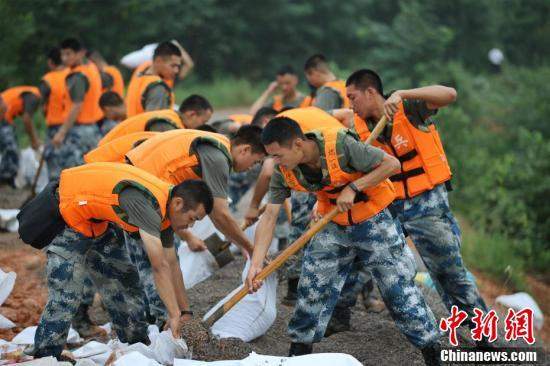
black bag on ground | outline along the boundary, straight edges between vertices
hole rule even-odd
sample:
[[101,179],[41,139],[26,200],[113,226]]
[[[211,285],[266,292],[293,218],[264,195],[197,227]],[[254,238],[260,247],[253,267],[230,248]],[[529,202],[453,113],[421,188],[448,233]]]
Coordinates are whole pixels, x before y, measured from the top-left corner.
[[48,184],[39,194],[23,206],[17,216],[19,223],[19,235],[23,242],[32,246],[37,249],[41,249],[49,245],[54,238],[64,229],[66,225],[59,211],[59,201],[56,195],[56,191],[58,186],[58,181],[53,181]]

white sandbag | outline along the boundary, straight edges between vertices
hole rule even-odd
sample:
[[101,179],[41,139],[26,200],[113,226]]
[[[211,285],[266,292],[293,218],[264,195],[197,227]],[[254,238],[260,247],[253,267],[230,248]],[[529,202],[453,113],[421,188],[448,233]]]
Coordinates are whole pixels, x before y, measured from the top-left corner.
[[138,352],[133,351],[123,355],[121,357],[114,361],[113,365],[116,366],[160,366],[160,364],[154,360],[147,357]]
[[18,228],[18,221],[16,217],[20,210],[16,209],[0,209],[0,229],[2,229],[11,232],[17,232]]
[[90,359],[85,358],[83,359],[78,359],[76,362],[75,366],[97,366],[96,362]]
[[16,273],[14,272],[9,272],[7,273],[0,269],[0,305],[2,305],[8,297],[13,289],[15,283],[16,277]]
[[157,327],[157,333],[152,332],[148,334],[151,342],[149,348],[155,360],[164,365],[173,365],[174,359],[179,358],[187,358],[191,356],[187,345],[183,339],[175,339],[169,329],[159,333]]
[[[244,232],[247,237],[251,243],[254,243],[255,232],[258,224],[258,221],[246,229],[245,230]],[[274,238],[273,238],[269,248],[268,251],[268,255],[273,255],[277,253],[278,251],[278,240]]]
[[15,325],[11,320],[0,314],[0,329],[10,329],[16,326]]
[[[32,326],[24,329],[19,333],[12,339],[12,343],[22,345],[30,345],[34,344],[34,340],[36,331],[38,326]],[[82,338],[80,338],[79,334],[71,327],[68,334],[67,341],[68,344],[73,344],[82,342]]]
[[277,366],[281,365],[288,366],[300,366],[304,365],[327,366],[361,366],[361,363],[351,355],[340,353],[321,353],[292,357],[286,357],[263,355],[259,355],[253,352],[241,362],[241,366],[254,366],[258,365],[267,366]]
[[[38,168],[41,155],[44,152],[42,147],[39,152],[34,150],[30,147],[22,150],[20,155],[19,166],[15,181],[15,186],[20,189],[27,186],[31,187]],[[37,183],[36,192],[40,192],[45,187],[48,182],[48,173],[46,164],[43,164]]]
[[[254,339],[265,334],[274,322],[277,314],[276,303],[276,299],[277,279],[276,274],[272,274],[264,281],[263,285],[256,293],[247,295],[225,315],[212,326],[211,330],[213,334],[221,338],[238,338],[246,342],[252,341]],[[234,290],[211,309],[204,317],[204,320],[212,314],[230,298],[242,288],[240,287]],[[250,265],[248,260],[242,274],[242,280],[244,281]]]
[[190,250],[186,242],[182,242],[178,249],[178,254],[182,273],[186,289],[189,289],[210,277],[218,268],[214,256],[207,250],[199,252],[194,252]]
[[25,366],[59,366],[61,363],[57,361],[56,357],[50,356],[49,356],[47,357],[40,358],[25,362],[18,363],[18,365]]
[[120,61],[121,64],[131,69],[133,69],[137,67],[144,62],[152,60],[154,51],[157,46],[157,42],[153,44],[149,44],[145,46],[139,50],[134,51],[122,57]]
[[535,328],[540,330],[543,326],[544,318],[542,311],[534,299],[528,294],[524,292],[520,292],[515,294],[509,295],[502,295],[498,296],[495,300],[496,303],[501,304],[506,307],[514,309],[516,311],[520,311],[526,308],[533,310],[534,324]]
[[87,358],[107,352],[111,352],[111,348],[106,344],[95,341],[90,341],[81,347],[71,352],[73,356],[77,359],[83,358]]
[[195,360],[181,359],[177,359],[175,360],[174,361],[174,366],[243,366],[242,361],[238,360],[234,360],[216,361],[208,362]]

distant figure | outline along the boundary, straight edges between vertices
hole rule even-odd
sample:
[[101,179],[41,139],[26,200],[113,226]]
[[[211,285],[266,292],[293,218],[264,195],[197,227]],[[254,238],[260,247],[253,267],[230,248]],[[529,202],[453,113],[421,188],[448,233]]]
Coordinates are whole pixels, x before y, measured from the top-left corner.
[[91,61],[96,65],[99,70],[102,82],[102,92],[113,91],[117,93],[120,97],[124,97],[124,81],[122,75],[119,70],[115,66],[109,65],[98,51],[94,50],[95,51],[88,52],[87,57]]
[[[298,75],[291,66],[287,65],[278,70],[276,77],[276,80],[270,83],[268,87],[254,103],[251,107],[250,114],[254,115],[261,107],[269,107],[273,109],[277,112],[281,112],[284,108],[295,108],[308,106],[310,102],[309,98],[304,95],[297,90],[298,81]],[[278,88],[280,90],[280,94],[272,95]]]
[[99,124],[101,135],[104,136],[121,121],[126,120],[126,107],[122,98],[119,94],[113,91],[108,91],[103,93],[99,101],[100,106],[104,114],[104,118]]
[[349,108],[350,104],[346,94],[345,80],[337,79],[330,69],[328,62],[324,55],[320,54],[315,54],[307,59],[304,68],[305,74],[309,84],[316,89],[313,105],[326,111],[342,108]]

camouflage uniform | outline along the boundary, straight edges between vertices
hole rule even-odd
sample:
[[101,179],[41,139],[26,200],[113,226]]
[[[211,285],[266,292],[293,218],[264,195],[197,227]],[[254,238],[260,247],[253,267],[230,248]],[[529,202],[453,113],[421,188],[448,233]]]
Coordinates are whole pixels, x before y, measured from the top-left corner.
[[[448,196],[445,185],[441,184],[434,188],[410,199],[397,200],[393,202],[392,209],[415,245],[427,268],[446,307],[450,310],[453,304],[467,312],[470,319],[476,314],[472,311],[475,307],[487,311],[487,307],[480,295],[475,283],[465,267],[460,254],[461,236],[459,227],[449,207]],[[358,293],[361,289],[361,278],[355,286],[351,284],[355,279],[351,275],[347,282],[340,301],[337,307],[346,307],[353,306]]]
[[355,259],[359,258],[361,265],[372,272],[384,299],[397,326],[413,345],[420,348],[433,345],[440,337],[434,315],[426,304],[422,293],[414,284],[415,271],[412,259],[405,251],[406,243],[387,208],[367,221],[353,226],[341,226],[331,222],[320,232],[313,237],[305,251],[298,291],[298,300],[288,329],[292,342],[303,343],[319,342],[323,337],[334,307]]
[[101,136],[99,128],[96,124],[75,124],[68,132],[63,143],[57,150],[59,165],[60,170],[77,166],[84,164],[83,156],[88,152],[96,147]]
[[71,322],[81,302],[84,278],[89,274],[99,290],[111,318],[114,329],[122,342],[147,342],[147,325],[144,312],[143,293],[139,287],[138,273],[132,264],[122,243],[123,238],[119,235],[119,231],[111,227],[99,238],[88,238],[68,227],[53,240],[47,251],[48,301],[42,315],[36,332],[34,353],[36,357],[52,356],[59,357],[66,341]]
[[54,126],[47,126],[47,141],[45,145],[44,156],[46,164],[47,164],[49,180],[51,181],[59,179],[62,168],[59,153],[60,149],[54,148],[50,142],[58,131],[61,126],[59,124]]
[[18,146],[14,126],[5,121],[0,121],[0,154],[1,158],[0,167],[0,179],[5,180],[13,180],[17,174],[19,163],[19,157]]
[[100,127],[100,132],[102,136],[104,136],[114,128],[118,123],[118,122],[113,120],[107,119],[105,119],[101,122]]
[[[292,218],[290,230],[290,234],[288,239],[289,243],[292,243],[300,237],[307,228],[311,220],[310,215],[313,208],[316,202],[316,195],[308,192],[293,191],[291,196]],[[287,277],[290,280],[300,278],[301,269],[303,257],[303,250],[290,257],[286,264],[285,268]]]
[[255,183],[259,175],[261,168],[260,164],[246,171],[242,172],[231,172],[229,182],[229,196],[231,200],[230,209],[235,212],[238,204],[241,199]]

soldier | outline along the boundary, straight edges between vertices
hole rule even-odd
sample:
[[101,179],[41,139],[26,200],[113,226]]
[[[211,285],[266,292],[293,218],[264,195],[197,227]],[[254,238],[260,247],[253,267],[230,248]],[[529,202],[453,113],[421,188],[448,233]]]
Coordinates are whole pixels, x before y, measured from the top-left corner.
[[[453,88],[437,85],[407,90],[394,91],[386,100],[384,96],[382,82],[378,74],[371,70],[363,69],[353,73],[347,80],[347,91],[355,113],[355,129],[362,140],[368,138],[376,120],[384,114],[392,121],[374,144],[401,161],[400,172],[390,177],[396,187],[397,197],[391,206],[404,229],[414,243],[428,270],[444,303],[449,311],[453,305],[468,313],[470,319],[475,316],[474,309],[488,310],[475,283],[465,267],[460,253],[461,239],[459,226],[450,209],[448,198],[448,188],[450,188],[451,172],[436,125],[435,115],[439,108],[445,107],[456,99],[456,92]],[[352,306],[354,302],[345,300],[338,306],[347,307]],[[488,343],[485,339],[477,344],[485,347]],[[354,295],[349,295],[348,299],[354,299]]]
[[[434,316],[425,302],[423,295],[414,283],[415,272],[412,259],[405,250],[406,245],[403,235],[387,208],[395,196],[394,188],[387,178],[396,172],[399,167],[399,161],[380,150],[360,142],[355,134],[344,128],[321,127],[312,130],[308,127],[318,122],[305,116],[296,120],[286,117],[278,117],[270,121],[262,133],[262,142],[277,164],[270,186],[270,202],[258,225],[252,260],[245,284],[251,292],[256,291],[262,284],[254,278],[261,271],[280,207],[292,190],[316,192],[318,203],[318,211],[322,215],[337,207],[340,213],[320,232],[314,236],[305,250],[301,277],[298,286],[298,300],[288,329],[292,342],[289,355],[307,354],[312,352],[312,344],[322,339],[329,319],[354,260],[359,257],[361,264],[371,270],[376,279],[381,293],[398,327],[416,347],[420,348],[427,363],[438,362],[439,334]],[[304,135],[303,129],[311,131]]]
[[309,84],[316,88],[314,101],[312,105],[327,111],[334,109],[349,107],[349,101],[346,94],[345,84],[344,80],[337,79],[331,70],[327,60],[323,54],[315,54],[308,58],[305,63],[304,68],[305,74]]
[[122,75],[117,67],[108,64],[103,57],[97,50],[94,50],[87,52],[87,56],[90,61],[94,63],[99,70],[102,82],[102,92],[112,91],[119,95],[122,99],[124,95],[124,81]]
[[147,342],[147,326],[138,274],[121,243],[120,230],[139,236],[153,268],[153,276],[160,296],[167,309],[168,325],[175,339],[181,336],[181,325],[190,318],[191,314],[182,276],[173,245],[173,235],[186,229],[211,211],[213,203],[211,192],[202,181],[192,180],[173,186],[140,169],[127,164],[109,163],[93,163],[62,171],[59,182],[53,182],[23,210],[19,218],[21,224],[20,235],[25,238],[35,228],[27,222],[46,221],[57,234],[49,244],[47,250],[48,301],[42,315],[36,332],[34,353],[35,357],[53,356],[59,358],[65,344],[71,321],[80,304],[84,280],[89,274],[100,292],[118,337],[123,343]]
[[41,99],[39,89],[31,86],[19,86],[6,89],[0,95],[0,112],[3,111],[0,115],[0,154],[2,158],[0,164],[0,181],[8,184],[14,187],[14,180],[19,167],[19,154],[17,141],[14,124],[16,118],[21,117],[23,121],[25,129],[29,137],[32,148],[37,150],[40,144],[33,122],[33,116],[40,104]]
[[99,123],[100,132],[103,137],[114,128],[117,124],[126,119],[126,107],[124,101],[121,96],[117,93],[113,91],[107,91],[102,94],[99,100],[99,104],[103,112],[104,117]]

